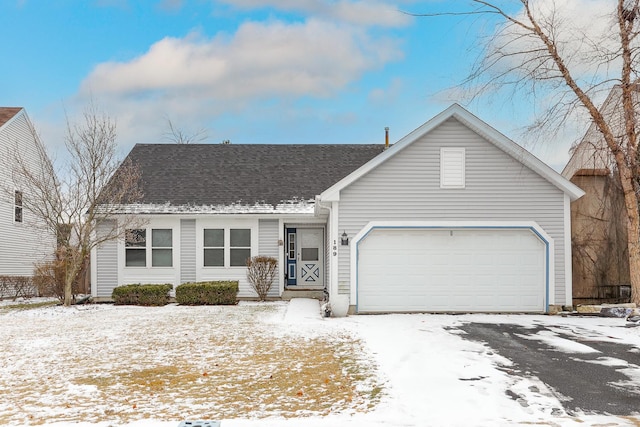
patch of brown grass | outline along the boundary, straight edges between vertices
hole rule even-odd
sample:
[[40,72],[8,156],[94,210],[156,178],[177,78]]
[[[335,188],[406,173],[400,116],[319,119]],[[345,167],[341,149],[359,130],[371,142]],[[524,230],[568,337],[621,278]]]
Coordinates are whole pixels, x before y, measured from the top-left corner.
[[[169,366],[154,366],[129,372],[100,370],[100,374],[74,379],[75,384],[94,386],[112,407],[119,408],[129,407],[150,416],[157,416],[154,409],[145,402],[157,402],[181,414],[192,411],[193,407],[207,409],[198,415],[214,418],[229,418],[241,416],[260,417],[274,414],[290,417],[311,413],[325,415],[331,412],[354,409],[368,397],[355,391],[356,382],[372,372],[355,372],[354,367],[347,368],[344,357],[337,357],[335,344],[320,340],[257,338],[234,346],[247,350],[219,359],[214,357],[195,359],[184,358]],[[372,397],[378,396],[380,388],[373,391]],[[119,412],[119,418],[127,418],[125,413]],[[110,417],[114,415],[115,410],[106,412]]]
[[[60,345],[45,351],[33,361],[23,354],[18,365],[4,359],[5,367],[11,373],[0,377],[0,389],[4,402],[0,402],[0,425],[14,423],[34,425],[53,422],[107,422],[124,423],[139,419],[202,419],[320,416],[338,412],[352,413],[371,410],[383,394],[382,386],[376,382],[375,365],[361,357],[365,353],[361,343],[346,334],[314,334],[314,338],[287,333],[274,333],[278,328],[258,320],[263,313],[253,316],[252,308],[235,308],[227,309],[186,309],[174,317],[155,316],[154,309],[136,312],[137,316],[100,327],[100,318],[87,318],[80,329],[84,335],[81,339],[60,335]],[[15,357],[21,343],[17,340],[14,345],[0,349],[0,356]],[[116,328],[118,339],[113,341],[113,333],[100,336],[99,328]],[[47,330],[34,333],[47,336]]]

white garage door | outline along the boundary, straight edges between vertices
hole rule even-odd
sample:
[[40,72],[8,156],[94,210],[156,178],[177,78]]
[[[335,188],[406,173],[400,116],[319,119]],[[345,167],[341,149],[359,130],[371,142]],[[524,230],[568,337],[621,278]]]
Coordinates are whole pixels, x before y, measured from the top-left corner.
[[530,229],[430,229],[374,228],[358,243],[357,292],[358,312],[409,312],[413,311],[440,312],[545,312],[546,268],[545,244]]

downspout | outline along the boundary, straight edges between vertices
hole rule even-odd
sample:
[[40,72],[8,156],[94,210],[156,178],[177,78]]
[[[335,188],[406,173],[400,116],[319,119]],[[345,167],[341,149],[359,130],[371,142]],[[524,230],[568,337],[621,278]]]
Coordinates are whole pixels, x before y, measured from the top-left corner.
[[[331,237],[333,234],[331,229],[327,229],[327,240],[326,242],[329,246],[329,255],[330,259],[325,261],[329,263],[330,269],[330,273],[328,278],[325,278],[324,300],[321,309],[322,313],[324,317],[331,317],[332,312],[331,309],[331,297],[334,284],[332,279],[333,265],[333,251],[331,248]],[[332,203],[326,204],[321,201],[319,196],[316,196],[315,201],[316,208],[324,208],[329,211],[329,218],[332,218]],[[330,284],[330,288],[328,289],[327,283]],[[318,213],[319,209],[316,210]]]

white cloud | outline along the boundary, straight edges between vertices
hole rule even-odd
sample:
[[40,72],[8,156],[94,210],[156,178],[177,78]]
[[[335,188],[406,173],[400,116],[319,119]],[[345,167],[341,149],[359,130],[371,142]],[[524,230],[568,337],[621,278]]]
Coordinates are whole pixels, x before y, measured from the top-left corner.
[[[300,13],[301,20],[292,22],[275,19],[243,22],[233,33],[218,33],[211,38],[195,32],[181,38],[166,37],[152,44],[147,51],[127,61],[111,61],[98,64],[81,83],[78,97],[73,101],[77,106],[85,105],[88,98],[96,99],[111,116],[117,118],[119,139],[125,148],[133,142],[158,142],[166,128],[166,117],[181,128],[200,129],[213,125],[218,117],[257,111],[275,102],[282,116],[297,101],[310,97],[327,99],[337,96],[372,70],[379,70],[387,64],[403,57],[399,40],[386,33],[384,29],[408,22],[399,12],[382,2],[353,2],[342,0],[329,4],[314,0],[276,0],[268,5],[254,0],[222,0],[226,3],[245,9],[271,6],[280,11]],[[159,4],[163,7],[181,5],[180,0],[164,0]],[[229,137],[212,130],[211,141]]]
[[329,96],[360,77],[366,71],[380,67],[387,62],[402,57],[394,40],[373,37],[365,31],[351,26],[343,26],[323,21],[311,20],[303,23],[272,22],[268,23],[249,22],[242,25],[232,37],[220,35],[210,40],[192,34],[185,38],[165,38],[151,46],[148,52],[128,62],[109,62],[98,65],[82,83],[81,92],[85,94],[132,96],[149,96],[187,94],[193,97],[215,97],[219,100],[246,100],[254,97],[275,95],[286,96]]
[[363,0],[359,1],[341,0],[330,1],[324,0],[221,0],[221,2],[240,8],[246,9],[273,8],[280,10],[308,14],[323,19],[352,23],[357,25],[391,27],[399,27],[408,25],[412,20],[410,16],[401,12],[397,7],[389,3],[375,0]]

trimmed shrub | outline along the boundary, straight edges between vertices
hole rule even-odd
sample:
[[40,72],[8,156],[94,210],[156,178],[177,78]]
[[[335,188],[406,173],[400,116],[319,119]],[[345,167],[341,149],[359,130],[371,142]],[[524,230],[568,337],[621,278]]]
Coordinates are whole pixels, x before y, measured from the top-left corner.
[[129,305],[152,306],[163,306],[169,303],[169,293],[173,287],[171,284],[133,284],[115,287],[112,292],[112,298],[116,305]]
[[176,302],[181,305],[234,305],[238,302],[236,298],[239,288],[239,281],[211,281],[207,282],[186,283],[179,285],[176,289]]
[[268,293],[271,287],[277,273],[278,260],[274,257],[262,256],[255,256],[246,259],[247,273],[247,278],[253,289],[258,295],[260,301],[265,301]]

